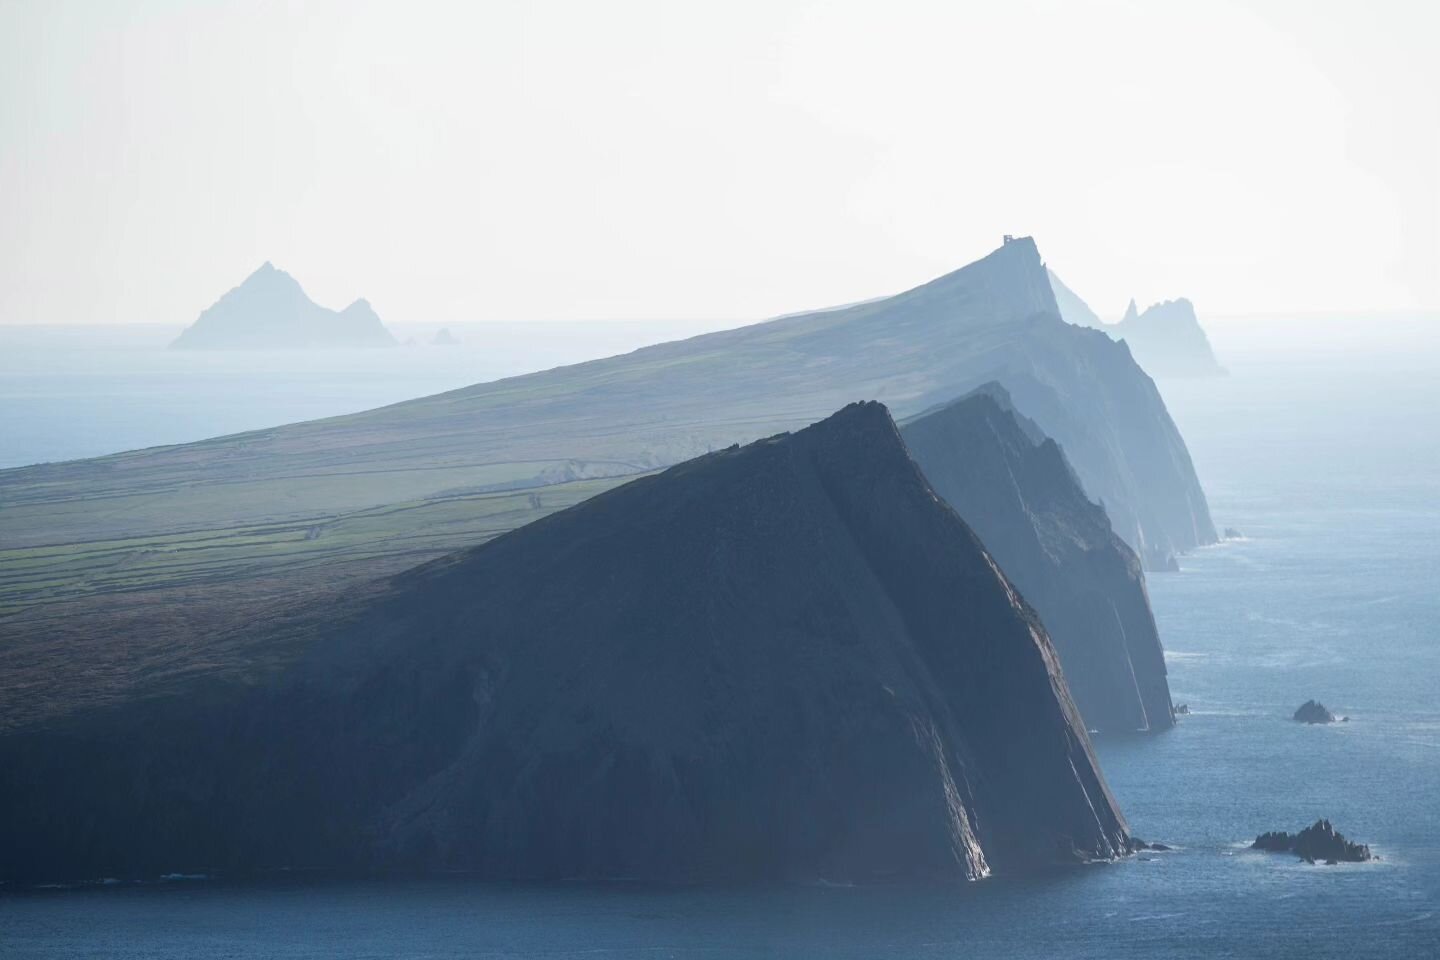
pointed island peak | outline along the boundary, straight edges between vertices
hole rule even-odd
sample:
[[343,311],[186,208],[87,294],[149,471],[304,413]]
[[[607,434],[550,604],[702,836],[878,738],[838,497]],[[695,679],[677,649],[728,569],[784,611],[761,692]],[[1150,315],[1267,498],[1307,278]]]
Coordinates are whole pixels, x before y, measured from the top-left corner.
[[348,346],[393,346],[395,341],[366,299],[358,299],[343,311],[334,311],[314,303],[293,276],[268,260],[206,310],[171,345],[183,349],[273,349]]

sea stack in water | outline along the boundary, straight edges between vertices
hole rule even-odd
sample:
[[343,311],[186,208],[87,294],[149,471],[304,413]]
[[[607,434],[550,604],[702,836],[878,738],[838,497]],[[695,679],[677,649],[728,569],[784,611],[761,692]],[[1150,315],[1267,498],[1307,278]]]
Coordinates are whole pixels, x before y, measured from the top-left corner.
[[1197,318],[1193,304],[1184,297],[1151,305],[1144,312],[1137,312],[1133,299],[1121,322],[1108,329],[1113,336],[1128,343],[1141,366],[1154,375],[1165,377],[1197,377],[1221,375],[1225,372],[1216,359],[1209,341]]
[[1294,834],[1278,831],[1261,833],[1252,844],[1252,848],[1271,852],[1290,852],[1310,862],[1361,862],[1374,859],[1367,845],[1351,842],[1338,832],[1328,820],[1322,819]]
[[336,347],[394,347],[395,341],[366,299],[359,299],[340,312],[320,306],[308,297],[297,281],[289,274],[266,262],[239,286],[227,292],[172,343],[174,349],[280,349]]
[[1007,391],[993,382],[970,395],[905,421],[901,431],[907,446],[933,488],[971,525],[1006,574],[1041,616],[1060,656],[1067,683],[1088,727],[1104,732],[1156,731],[1170,728],[1174,722],[1163,653],[1137,556],[1113,531],[1103,508],[1089,500],[1059,446],[1013,408]]
[[1321,703],[1315,700],[1308,700],[1293,713],[1293,721],[1309,724],[1327,724],[1336,722],[1337,717]]
[[220,692],[142,703],[46,737],[0,739],[0,841],[8,873],[105,877],[146,871],[272,867],[467,871],[496,878],[968,878],[1120,855],[1132,849],[1127,826],[1107,789],[1043,626],[961,518],[926,483],[882,405],[853,405],[811,428],[704,456],[623,486],[478,547],[417,568],[330,605],[310,605],[287,623],[264,623],[274,649],[306,651],[278,678],[254,680],[217,709]]
[[1155,304],[1141,312],[1132,298],[1120,322],[1107,324],[1051,270],[1049,278],[1062,317],[1069,323],[1103,330],[1113,338],[1127,342],[1137,362],[1151,375],[1162,377],[1197,377],[1221,375],[1225,372],[1216,359],[1208,338],[1197,317],[1192,303],[1184,297]]

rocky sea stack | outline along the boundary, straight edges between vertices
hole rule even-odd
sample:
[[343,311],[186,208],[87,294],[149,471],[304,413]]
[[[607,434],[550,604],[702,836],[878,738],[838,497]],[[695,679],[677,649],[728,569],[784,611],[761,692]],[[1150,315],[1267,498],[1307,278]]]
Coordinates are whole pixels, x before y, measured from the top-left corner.
[[1251,848],[1272,852],[1290,852],[1309,862],[1315,863],[1362,862],[1374,859],[1368,846],[1350,841],[1340,834],[1327,819],[1321,819],[1296,834],[1276,831],[1263,833],[1255,839]]
[[853,404],[816,426],[707,455],[620,487],[474,548],[256,626],[269,668],[234,682],[177,687],[50,729],[0,738],[0,846],[9,878],[316,868],[366,872],[459,870],[490,878],[975,878],[1120,855],[1133,849],[1127,826],[1105,784],[1044,627],[962,519],[930,489],[882,405]]
[[906,445],[932,486],[972,526],[1005,573],[1040,614],[1060,656],[1068,686],[1089,729],[1105,732],[1157,731],[1170,728],[1174,722],[1163,654],[1138,557],[1114,532],[1103,508],[1089,500],[1060,446],[1014,408],[1007,390],[992,382],[972,394],[908,420],[901,426]]
[[[1122,343],[1062,321],[1034,240],[1017,237],[981,260],[913,289],[872,302],[796,315],[647,348],[618,356],[482,384],[351,415],[101,459],[0,471],[0,539],[13,548],[192,532],[195,522],[252,523],[314,519],[451,495],[456,491],[553,487],[557,470],[576,460],[602,466],[607,475],[651,472],[717,449],[810,425],[856,399],[883,399],[899,417],[920,413],[993,379],[1004,384],[1016,406],[1061,445],[1091,500],[1103,503],[1115,531],[1149,567],[1169,567],[1173,555],[1216,541],[1215,529],[1188,451],[1158,391]],[[396,510],[384,536],[353,540],[354,555],[421,548],[428,511]],[[535,512],[516,511],[485,526],[492,535],[534,518]],[[247,568],[261,574],[269,558],[247,561]]]
[[1154,377],[1200,377],[1222,375],[1226,372],[1217,361],[1207,335],[1198,320],[1192,303],[1186,297],[1154,304],[1141,312],[1132,298],[1120,322],[1106,323],[1050,270],[1048,275],[1061,314],[1067,323],[1103,330],[1114,339],[1124,341],[1142,367]]
[[266,262],[239,286],[231,290],[205,311],[170,345],[176,349],[281,349],[338,347],[394,347],[395,340],[366,299],[357,300],[342,311],[331,310],[314,303],[291,275]]
[[1293,715],[1293,721],[1309,724],[1327,724],[1336,722],[1336,716],[1321,703],[1313,699],[1307,701],[1296,710]]

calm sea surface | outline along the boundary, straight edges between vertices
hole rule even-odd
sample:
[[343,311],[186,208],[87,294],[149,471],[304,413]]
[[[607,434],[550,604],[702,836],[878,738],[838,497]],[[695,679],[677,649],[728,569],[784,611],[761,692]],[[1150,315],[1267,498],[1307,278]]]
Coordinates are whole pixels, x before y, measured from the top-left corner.
[[[1440,956],[1440,430],[1440,370],[1433,350],[1375,350],[1362,356],[1244,351],[1216,342],[1233,375],[1221,380],[1161,384],[1191,449],[1219,524],[1240,528],[1246,539],[1199,551],[1176,574],[1151,577],[1151,595],[1169,656],[1173,691],[1194,712],[1167,736],[1099,743],[1104,770],[1136,833],[1178,849],[1029,882],[994,880],[962,887],[659,889],[627,885],[510,888],[454,881],[236,886],[205,882],[0,895],[0,957],[314,957],[1062,958],[1423,958]],[[1262,829],[1297,829],[1321,815],[1380,854],[1378,863],[1323,867],[1247,852],[1242,844]],[[1296,705],[1313,696],[1352,720],[1332,727],[1303,727],[1287,720]]]
[[166,349],[182,327],[161,325],[44,327],[0,325],[0,469],[32,463],[75,459],[152,446],[178,443],[359,411],[472,384],[626,352],[651,343],[684,337],[727,323],[598,321],[584,322],[460,324],[447,327],[460,343],[449,347],[430,346],[437,324],[391,325],[392,332],[408,345],[389,349],[178,351]]

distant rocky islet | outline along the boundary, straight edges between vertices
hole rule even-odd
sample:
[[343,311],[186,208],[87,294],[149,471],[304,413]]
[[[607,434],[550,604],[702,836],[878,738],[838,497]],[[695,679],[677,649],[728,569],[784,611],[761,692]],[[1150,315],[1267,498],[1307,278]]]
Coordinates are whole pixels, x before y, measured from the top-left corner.
[[1115,323],[1105,323],[1088,304],[1063,283],[1052,269],[1049,276],[1061,314],[1067,322],[1103,330],[1114,339],[1126,342],[1142,366],[1155,377],[1202,377],[1222,375],[1226,372],[1218,362],[1208,338],[1197,318],[1193,304],[1184,297],[1154,304],[1141,312],[1132,298],[1121,320]]
[[1375,859],[1368,846],[1347,840],[1327,819],[1321,819],[1295,834],[1279,831],[1266,832],[1257,836],[1251,848],[1268,852],[1290,852],[1310,863],[1364,862]]
[[310,299],[293,276],[267,262],[208,308],[170,345],[173,349],[194,350],[275,349],[309,349],[335,347],[393,347],[397,342],[368,302],[360,298],[339,312],[320,306]]

